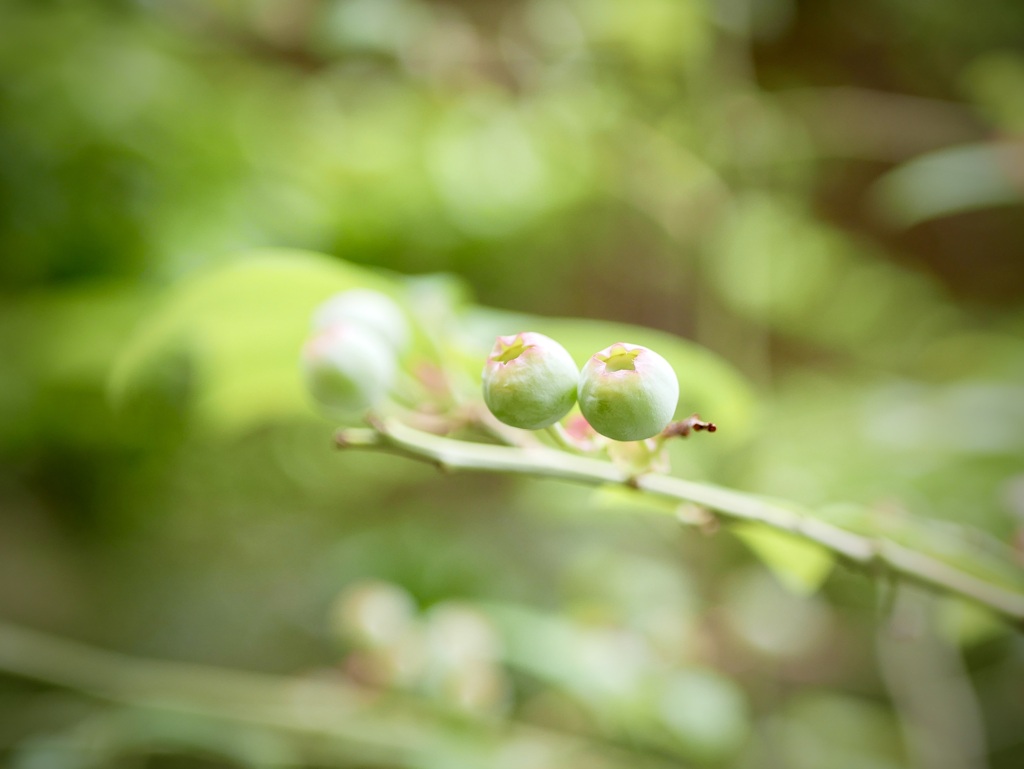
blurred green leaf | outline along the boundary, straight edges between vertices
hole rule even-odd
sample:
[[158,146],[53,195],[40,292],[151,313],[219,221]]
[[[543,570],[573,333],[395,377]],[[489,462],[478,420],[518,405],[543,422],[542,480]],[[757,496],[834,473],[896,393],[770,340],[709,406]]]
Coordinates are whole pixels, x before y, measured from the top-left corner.
[[894,769],[909,766],[897,718],[876,702],[839,693],[812,690],[797,695],[782,708],[778,718],[751,748],[753,753],[767,749],[766,739],[781,749],[781,759],[787,767],[795,769],[820,769],[823,765],[840,769]]
[[373,272],[329,257],[301,251],[266,250],[251,252],[221,267],[201,272],[179,284],[131,336],[110,377],[110,392],[115,401],[123,401],[146,380],[147,374],[172,352],[183,352],[195,363],[197,398],[195,406],[199,422],[218,431],[239,432],[266,421],[312,414],[300,380],[298,359],[314,307],[334,293],[356,287],[367,287],[398,296],[398,282]]
[[939,630],[949,641],[963,647],[971,647],[1005,635],[1010,631],[1006,624],[990,610],[973,602],[966,601],[949,595],[940,602],[938,624]]
[[661,720],[681,745],[683,754],[699,762],[712,762],[726,760],[741,747],[750,729],[749,709],[743,690],[730,679],[711,669],[691,668],[671,671],[667,676],[660,697]]
[[890,263],[865,242],[859,241],[814,216],[802,202],[754,192],[737,199],[721,220],[703,260],[708,277],[723,301],[744,317],[794,338],[845,351],[862,360],[888,356],[901,358],[957,319],[954,311],[947,306],[937,288],[926,279]]
[[645,637],[622,625],[571,620],[517,606],[491,604],[485,609],[498,625],[507,644],[506,653],[509,664],[567,691],[605,730],[624,735],[675,754],[702,761],[721,761],[740,747],[749,727],[748,708],[743,691],[726,677],[713,670],[676,664],[669,668],[655,656]]
[[[942,149],[919,156],[888,172],[876,182],[871,194],[871,201],[878,214],[891,225],[900,228],[909,228],[929,220],[994,206],[1011,205],[1020,206],[1024,201],[1024,193],[1012,170],[1024,166],[1024,142],[994,142],[982,145],[968,145]],[[955,185],[947,182],[951,179],[956,179]]]
[[831,552],[816,544],[758,524],[737,524],[730,527],[730,531],[743,541],[774,574],[785,587],[797,594],[808,595],[815,593],[827,578],[835,562],[835,557]]

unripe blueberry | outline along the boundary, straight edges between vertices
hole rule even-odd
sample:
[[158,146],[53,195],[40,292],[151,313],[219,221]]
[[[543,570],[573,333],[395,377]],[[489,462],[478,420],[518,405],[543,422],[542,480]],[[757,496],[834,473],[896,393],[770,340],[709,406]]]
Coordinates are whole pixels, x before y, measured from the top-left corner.
[[360,415],[376,405],[387,396],[395,381],[397,370],[396,352],[373,331],[354,324],[335,324],[319,332],[305,344],[302,354],[302,366],[305,382],[313,397],[333,415],[346,418]]
[[559,343],[544,335],[533,332],[523,332],[515,335],[498,337],[483,369],[483,397],[489,409],[500,421],[512,426],[527,429],[539,429],[552,425],[568,413],[575,402],[579,371],[571,356]]
[[598,433],[619,441],[632,441],[645,439],[660,433],[671,421],[678,402],[679,386],[675,372],[666,359],[645,347],[624,343],[616,343],[592,356],[584,366],[579,380],[578,397],[582,414]]
[[401,352],[407,347],[409,336],[409,328],[405,314],[392,298],[380,292],[369,289],[351,289],[335,295],[320,305],[313,314],[312,325],[315,333],[336,325],[359,325],[374,331],[397,351]]

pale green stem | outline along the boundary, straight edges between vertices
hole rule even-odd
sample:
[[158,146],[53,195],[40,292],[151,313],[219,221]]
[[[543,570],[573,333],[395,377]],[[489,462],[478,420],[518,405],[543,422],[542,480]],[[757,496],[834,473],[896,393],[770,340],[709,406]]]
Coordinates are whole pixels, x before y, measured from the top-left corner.
[[446,470],[472,470],[555,478],[590,485],[623,485],[654,496],[714,510],[725,521],[758,522],[818,544],[851,563],[870,568],[887,570],[918,583],[972,599],[1018,622],[1024,621],[1024,594],[977,577],[929,555],[911,549],[885,538],[864,536],[838,527],[794,508],[716,486],[659,474],[629,475],[608,462],[548,448],[518,448],[479,444],[422,433],[396,421],[374,422],[372,429],[340,431],[337,437],[338,446],[383,450],[429,463]]
[[557,422],[544,429],[544,430],[561,449],[575,453],[581,453],[595,449],[592,445],[587,445],[575,439],[569,434],[561,423]]

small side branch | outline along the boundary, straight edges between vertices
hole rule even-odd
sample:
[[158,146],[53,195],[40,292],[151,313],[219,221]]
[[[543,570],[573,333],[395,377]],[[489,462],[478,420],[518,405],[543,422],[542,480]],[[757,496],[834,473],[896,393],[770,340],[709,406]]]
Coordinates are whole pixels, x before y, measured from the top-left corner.
[[692,432],[706,431],[712,433],[717,432],[717,426],[715,423],[702,420],[696,413],[684,419],[669,424],[662,433],[662,438],[681,437],[686,437]]

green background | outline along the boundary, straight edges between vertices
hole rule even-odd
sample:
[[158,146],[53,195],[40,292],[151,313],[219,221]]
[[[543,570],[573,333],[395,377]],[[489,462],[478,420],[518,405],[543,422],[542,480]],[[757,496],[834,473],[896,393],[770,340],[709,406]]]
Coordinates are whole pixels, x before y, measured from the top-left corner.
[[[1020,767],[1024,761],[1024,641],[999,620],[970,604],[898,588],[752,529],[707,536],[624,494],[494,476],[444,475],[397,457],[331,450],[331,426],[302,397],[296,360],[312,307],[340,287],[375,284],[448,317],[443,336],[477,368],[493,335],[533,328],[563,339],[578,359],[615,341],[646,342],[675,358],[683,403],[721,427],[674,447],[674,473],[810,506],[835,520],[952,557],[969,545],[1019,580],[1024,536],[1024,5],[1003,0],[803,0],[271,0],[7,1],[0,4],[0,629],[30,627],[125,655],[106,662],[61,646],[0,644],[0,764],[16,767],[561,767],[578,766],[881,767]],[[246,715],[168,700],[164,685],[247,703]],[[300,683],[325,682],[350,700],[323,704],[295,693]],[[78,676],[103,678],[128,694],[119,701],[91,695]],[[242,682],[229,669],[279,676]],[[211,666],[165,669],[156,660]]]

